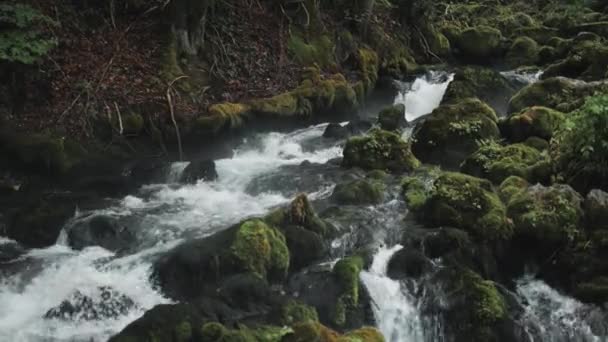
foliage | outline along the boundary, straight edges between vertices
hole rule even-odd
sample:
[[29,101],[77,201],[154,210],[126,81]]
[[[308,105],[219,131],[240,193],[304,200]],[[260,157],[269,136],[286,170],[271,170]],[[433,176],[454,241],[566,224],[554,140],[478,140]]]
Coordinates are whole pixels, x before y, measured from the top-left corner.
[[47,36],[41,30],[43,25],[48,25],[52,26],[56,25],[55,21],[29,6],[22,4],[0,4],[0,27],[3,29],[0,32],[0,61],[14,62],[25,64],[32,64],[45,55],[56,45],[56,40]]
[[551,155],[557,170],[563,178],[577,189],[586,191],[594,187],[608,189],[608,95],[604,94],[589,97],[581,108],[568,116],[563,128],[558,132],[552,141]]

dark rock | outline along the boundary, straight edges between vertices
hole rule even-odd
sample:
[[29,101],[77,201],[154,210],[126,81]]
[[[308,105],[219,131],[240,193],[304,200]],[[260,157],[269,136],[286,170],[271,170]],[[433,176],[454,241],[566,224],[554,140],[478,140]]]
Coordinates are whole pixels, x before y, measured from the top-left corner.
[[164,182],[170,166],[170,164],[165,160],[157,158],[146,159],[140,160],[128,167],[129,176],[133,182],[139,185]]
[[6,233],[8,237],[17,241],[27,247],[36,248],[43,248],[55,244],[64,225],[74,214],[76,206],[70,199],[64,198],[52,198],[42,199],[29,204],[17,210],[10,218]]
[[403,104],[399,104],[383,109],[378,115],[378,120],[380,127],[384,130],[393,131],[398,129],[405,124],[405,107]]
[[394,279],[402,279],[407,277],[418,278],[425,274],[427,272],[432,269],[432,264],[430,260],[424,256],[421,252],[404,248],[395,253],[388,263],[388,276]]
[[320,235],[301,226],[292,226],[287,227],[283,230],[285,235],[288,248],[290,252],[290,266],[291,270],[298,270],[307,266],[309,266],[326,255],[327,251],[327,244],[325,243]]
[[94,297],[88,296],[77,290],[59,305],[47,311],[44,317],[48,319],[58,319],[74,321],[91,321],[113,319],[117,317],[127,315],[133,309],[138,307],[130,298],[125,295],[120,293],[109,287],[99,287]]
[[342,139],[347,138],[350,134],[351,133],[349,129],[345,126],[343,126],[338,123],[330,123],[326,128],[323,134],[323,137],[328,138],[338,139]]
[[339,204],[350,205],[360,205],[377,204],[383,201],[384,197],[385,186],[379,181],[362,179],[358,179],[345,183],[341,183],[336,186],[330,198],[333,201]]
[[[0,237],[0,264],[6,262],[13,260],[26,252],[24,248],[23,248],[17,243],[9,240],[4,242]],[[0,231],[2,229],[0,226]],[[1,216],[0,219],[1,221]]]
[[192,184],[197,182],[198,180],[211,181],[217,179],[218,175],[215,166],[215,162],[211,160],[199,160],[197,161],[192,161],[184,170],[181,177],[180,181],[186,183]]
[[588,228],[593,229],[608,229],[608,193],[597,189],[589,191],[584,204]]
[[68,231],[68,239],[70,246],[76,249],[82,249],[91,246],[99,246],[112,251],[122,250],[128,247],[136,238],[131,231],[120,223],[118,219],[106,216],[93,216],[81,221],[77,221]]
[[351,134],[355,135],[364,133],[371,129],[373,125],[370,121],[362,119],[354,119],[349,122],[346,126],[350,132]]

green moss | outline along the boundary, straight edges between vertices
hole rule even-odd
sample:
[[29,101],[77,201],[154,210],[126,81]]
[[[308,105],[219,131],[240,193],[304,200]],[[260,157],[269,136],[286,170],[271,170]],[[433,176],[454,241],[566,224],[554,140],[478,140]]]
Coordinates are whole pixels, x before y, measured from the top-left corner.
[[226,102],[212,105],[209,108],[208,114],[197,118],[195,122],[195,128],[203,132],[207,132],[216,133],[225,128],[234,129],[242,127],[249,117],[251,109],[249,105],[238,103],[230,103]]
[[174,341],[177,342],[189,342],[192,337],[193,333],[191,324],[188,322],[182,322],[174,328]]
[[447,225],[462,229],[472,234],[479,239],[489,241],[508,239],[512,236],[513,230],[507,220],[504,206],[498,196],[493,190],[489,181],[458,173],[450,172],[444,172],[434,181],[433,189],[425,206],[424,218],[427,223],[436,226]]
[[467,156],[477,150],[479,141],[496,139],[500,136],[497,124],[497,117],[494,111],[486,104],[477,99],[465,99],[455,104],[443,105],[434,110],[422,124],[414,131],[413,138],[412,151],[422,162],[439,164],[449,167],[458,167]]
[[348,140],[343,151],[343,166],[348,167],[360,167],[364,169],[371,170],[375,169],[396,172],[410,171],[418,167],[421,164],[411,152],[410,145],[406,142],[397,134],[390,132],[376,129],[371,131],[368,135],[353,137]]
[[359,275],[364,266],[364,261],[362,257],[358,256],[353,256],[344,258],[337,262],[333,269],[333,274],[341,288],[341,293],[334,306],[333,323],[339,326],[343,326],[346,322],[347,312],[350,308],[357,306],[359,302],[359,287],[360,283],[359,279]]
[[358,55],[359,69],[361,74],[361,78],[363,82],[366,94],[369,94],[375,87],[378,77],[379,64],[379,59],[377,53],[372,50],[363,48],[358,50]]
[[202,330],[202,341],[216,342],[217,341],[223,341],[225,336],[229,332],[222,324],[215,322],[210,322],[212,323],[207,323],[203,325]]
[[281,323],[285,325],[292,325],[296,323],[307,322],[317,322],[319,321],[317,312],[315,308],[298,302],[294,300],[291,300],[282,306],[281,313]]
[[267,115],[280,117],[287,116],[294,116],[300,114],[311,114],[309,113],[299,113],[298,98],[296,94],[288,92],[269,98],[254,100],[249,103],[253,111]]
[[403,193],[404,197],[409,209],[414,212],[418,212],[423,209],[424,205],[427,200],[429,195],[429,191],[428,186],[427,187],[421,178],[415,177],[405,177],[402,181],[402,185]]
[[312,341],[321,342],[336,342],[336,340],[339,336],[339,334],[332,330],[326,327],[319,323],[313,322],[307,322],[303,323],[299,323],[293,326],[293,333],[289,335],[284,338],[283,342],[308,342]]
[[202,342],[280,342],[287,335],[291,334],[294,331],[290,328],[286,328],[270,326],[259,326],[252,328],[242,326],[237,329],[227,329],[222,324],[214,322],[203,324],[202,333]]
[[345,183],[341,183],[336,186],[332,195],[331,199],[337,203],[345,205],[352,204],[356,205],[369,204],[377,204],[383,201],[385,188],[384,184],[378,181],[369,181],[364,179],[360,179]]
[[303,35],[295,30],[293,30],[288,42],[288,50],[294,60],[302,65],[307,66],[317,65],[324,68],[335,64],[334,55],[335,45],[329,36],[325,35],[318,35],[306,40]]
[[471,297],[474,316],[475,321],[482,325],[490,325],[498,322],[504,318],[507,312],[507,308],[504,299],[496,288],[495,283],[489,280],[484,280],[477,274],[471,271],[467,271],[463,277]]
[[161,59],[161,65],[160,74],[162,79],[167,82],[170,82],[179,77],[184,75],[184,73],[178,62],[178,55],[176,38],[173,33],[169,33],[167,38],[166,45],[162,54]]
[[509,49],[506,56],[506,60],[510,67],[515,68],[521,66],[526,66],[535,65],[539,58],[539,49],[538,43],[529,37],[520,37],[515,39]]
[[[517,144],[502,146],[494,141],[489,141],[481,144],[480,148],[465,160],[461,167],[461,171],[474,176],[486,178],[499,185],[504,180],[510,176],[518,176],[532,182],[541,181],[548,179],[550,174],[540,175],[534,172],[538,170],[535,166],[540,163],[549,161],[548,156],[535,149],[524,144]],[[537,179],[538,176],[543,179]]]
[[457,41],[457,45],[460,50],[461,55],[466,58],[475,61],[482,61],[490,57],[500,54],[500,50],[502,35],[500,31],[494,28],[486,26],[479,26],[468,28],[462,31]]
[[369,327],[364,327],[354,331],[349,332],[342,336],[337,339],[336,342],[383,342],[385,341],[384,337],[380,331],[375,328]]
[[568,186],[558,185],[547,187],[537,185],[522,191],[516,192],[510,198],[507,208],[507,215],[514,223],[516,236],[536,242],[538,248],[544,248],[548,250],[565,244],[573,240],[579,233],[579,227],[583,214],[581,206],[582,198]]
[[455,73],[452,81],[448,86],[442,100],[442,104],[455,104],[462,100],[469,98],[478,98],[483,101],[508,101],[515,91],[512,85],[505,77],[495,70],[489,68],[469,67],[464,67],[458,69]]
[[245,270],[253,272],[261,277],[272,276],[276,278],[281,279],[285,277],[289,266],[289,251],[286,245],[285,238],[282,233],[275,229],[270,227],[260,220],[255,219],[246,221],[242,223],[237,232],[231,247],[231,251]]
[[139,114],[133,113],[128,115],[123,118],[123,130],[124,134],[131,134],[138,135],[143,130],[144,126],[144,118]]
[[602,80],[608,71],[608,48],[596,35],[596,39],[580,41],[572,46],[566,58],[546,68],[543,77],[563,76],[591,81]]
[[499,194],[502,200],[507,204],[513,196],[521,191],[526,190],[529,184],[526,180],[520,177],[516,176],[510,176],[501,183],[499,189]]
[[383,109],[378,115],[378,122],[382,130],[393,131],[399,129],[401,125],[405,122],[405,105],[399,104]]

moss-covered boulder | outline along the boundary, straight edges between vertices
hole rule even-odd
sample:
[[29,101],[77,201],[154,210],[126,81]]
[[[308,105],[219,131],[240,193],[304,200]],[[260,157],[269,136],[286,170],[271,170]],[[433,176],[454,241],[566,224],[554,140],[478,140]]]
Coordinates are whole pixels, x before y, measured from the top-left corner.
[[405,107],[403,104],[399,104],[383,109],[378,115],[378,122],[382,130],[393,131],[399,129],[405,122]]
[[506,55],[506,61],[509,66],[513,68],[524,66],[528,66],[535,65],[539,58],[539,47],[538,43],[529,37],[519,37],[513,41]]
[[499,30],[488,26],[477,26],[463,30],[457,40],[456,45],[459,50],[459,55],[464,59],[471,62],[479,62],[488,63],[491,58],[503,54],[502,43],[503,36]]
[[293,325],[297,323],[308,322],[318,322],[319,320],[317,312],[315,308],[297,301],[295,300],[289,300],[281,306],[280,311],[280,322],[284,325],[289,326]]
[[593,94],[598,91],[608,90],[608,86],[602,83],[587,83],[559,77],[555,77],[533,83],[523,88],[510,99],[509,106],[509,113],[520,112],[526,108],[536,106],[542,106],[564,112],[569,112],[582,106],[585,102],[584,98]]
[[588,81],[593,81],[605,79],[608,74],[608,49],[603,42],[597,40],[592,41],[584,41],[577,44],[571,49],[567,57],[562,60],[551,65],[546,68],[542,76],[544,78],[559,76],[581,79]]
[[556,133],[552,141],[551,155],[558,174],[565,182],[571,185],[577,190],[584,194],[593,189],[608,190],[608,95],[598,95],[587,98],[585,104],[578,110],[569,114],[567,121],[563,128]]
[[492,184],[486,180],[459,173],[449,172],[444,172],[436,179],[424,205],[421,217],[428,225],[436,227],[441,226],[449,226],[459,228],[470,233],[479,240],[488,241],[508,240],[514,232],[507,219],[505,207],[499,197],[493,190]]
[[554,133],[565,123],[566,118],[564,113],[549,108],[538,106],[533,106],[522,110],[501,121],[499,126],[504,137],[513,142],[522,142],[531,137],[536,137],[548,140],[552,138]]
[[338,204],[349,205],[356,205],[377,204],[383,201],[385,187],[382,182],[375,180],[370,180],[360,179],[345,183],[341,183],[336,186],[330,198],[330,199]]
[[383,342],[386,341],[380,331],[375,328],[369,327],[364,327],[348,332],[343,335],[324,326],[321,324],[308,322],[294,325],[293,327],[293,333],[286,336],[283,340],[283,342],[309,342],[313,341],[318,342]]
[[283,233],[259,219],[249,219],[218,233],[206,238],[190,241],[176,247],[156,263],[154,275],[162,290],[168,295],[174,298],[191,298],[199,296],[208,291],[215,291],[221,281],[232,275],[243,273],[249,273],[260,279],[272,281],[281,281],[286,276],[289,265],[290,255]]
[[497,71],[489,68],[473,67],[461,67],[455,72],[453,79],[448,86],[441,102],[443,104],[455,104],[462,100],[469,98],[478,98],[489,105],[499,113],[506,113],[506,104],[516,91],[516,89],[510,81]]
[[470,98],[461,101],[455,104],[443,105],[434,110],[414,131],[412,149],[413,153],[423,162],[437,164],[450,168],[457,168],[464,159],[478,148],[478,141],[496,139],[500,136],[497,124],[497,116],[493,109],[479,100]]
[[604,229],[608,230],[608,193],[597,189],[590,191],[586,196],[584,205],[587,223],[587,227],[591,229]]
[[516,194],[527,189],[529,185],[528,181],[520,177],[516,176],[510,176],[501,183],[499,187],[499,195],[504,203],[509,203],[510,199]]
[[237,329],[229,329],[217,322],[208,322],[203,325],[201,329],[201,341],[206,342],[281,342],[283,338],[294,331],[288,327],[279,327],[264,325],[249,327],[241,326]]
[[333,275],[340,287],[341,292],[334,307],[333,322],[331,322],[337,326],[344,326],[347,321],[348,311],[358,306],[360,295],[360,284],[359,275],[364,266],[364,259],[360,256],[351,256],[340,260],[336,263],[333,269]]
[[507,207],[507,215],[514,223],[515,236],[522,245],[533,250],[538,253],[552,253],[557,248],[571,242],[580,234],[583,215],[582,204],[583,198],[568,185],[555,185],[547,187],[540,185],[536,185],[518,192],[510,197]]
[[346,144],[343,153],[344,157],[343,162],[343,166],[348,167],[358,167],[369,170],[384,170],[397,173],[410,171],[418,167],[420,163],[410,150],[410,144],[406,142],[396,133],[376,129],[371,131],[368,135],[354,137],[349,139]]
[[427,201],[430,190],[430,184],[426,183],[421,177],[413,176],[407,176],[402,181],[402,189],[405,201],[408,206],[408,209],[414,212],[418,212],[423,209],[424,205]]
[[478,177],[486,178],[490,180],[495,184],[499,184],[510,176],[519,176],[531,182],[546,182],[550,178],[551,170],[550,161],[547,154],[524,144],[516,144],[503,146],[493,141],[482,144],[478,150],[467,158],[463,163],[461,167],[462,172]]

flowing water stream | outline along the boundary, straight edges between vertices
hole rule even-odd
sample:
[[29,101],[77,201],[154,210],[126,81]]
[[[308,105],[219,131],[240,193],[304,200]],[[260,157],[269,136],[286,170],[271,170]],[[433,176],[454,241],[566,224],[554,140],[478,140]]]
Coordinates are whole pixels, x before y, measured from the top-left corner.
[[[230,158],[215,161],[219,177],[216,181],[185,185],[175,183],[188,163],[175,163],[168,172],[166,183],[151,184],[101,210],[90,212],[78,212],[66,226],[56,245],[45,249],[33,249],[13,260],[0,263],[0,341],[30,342],[47,341],[104,341],[157,304],[171,302],[150,283],[151,265],[159,255],[187,239],[206,236],[248,217],[263,215],[271,209],[289,202],[297,192],[305,191],[313,201],[324,202],[344,172],[334,160],[341,156],[343,141],[322,138],[326,123],[287,133],[264,133],[245,139]],[[386,203],[357,211],[377,227],[370,238],[380,245],[369,270],[362,272],[361,279],[370,295],[376,323],[390,342],[433,341],[450,341],[442,335],[440,322],[423,315],[416,296],[404,282],[390,279],[386,274],[387,264],[393,254],[402,248],[397,242],[403,228],[402,217],[393,213],[403,210],[403,202],[393,195]],[[520,281],[517,292],[527,309],[526,314],[536,329],[557,332],[537,341],[602,341],[594,338],[588,325],[578,318],[585,306],[559,294],[541,282],[529,279]],[[76,251],[67,245],[66,233],[96,216],[110,217],[133,232],[128,248],[113,252],[95,246]],[[431,73],[410,83],[396,98],[394,102],[406,104],[406,118],[410,121],[429,113],[438,106],[452,76],[445,73]],[[68,316],[54,315],[53,310],[66,301],[82,308]],[[332,246],[336,249],[347,249],[345,239],[337,239]],[[0,238],[0,249],[9,248],[14,242]],[[357,222],[336,222],[345,226],[355,226]],[[547,302],[554,309],[546,311]]]

